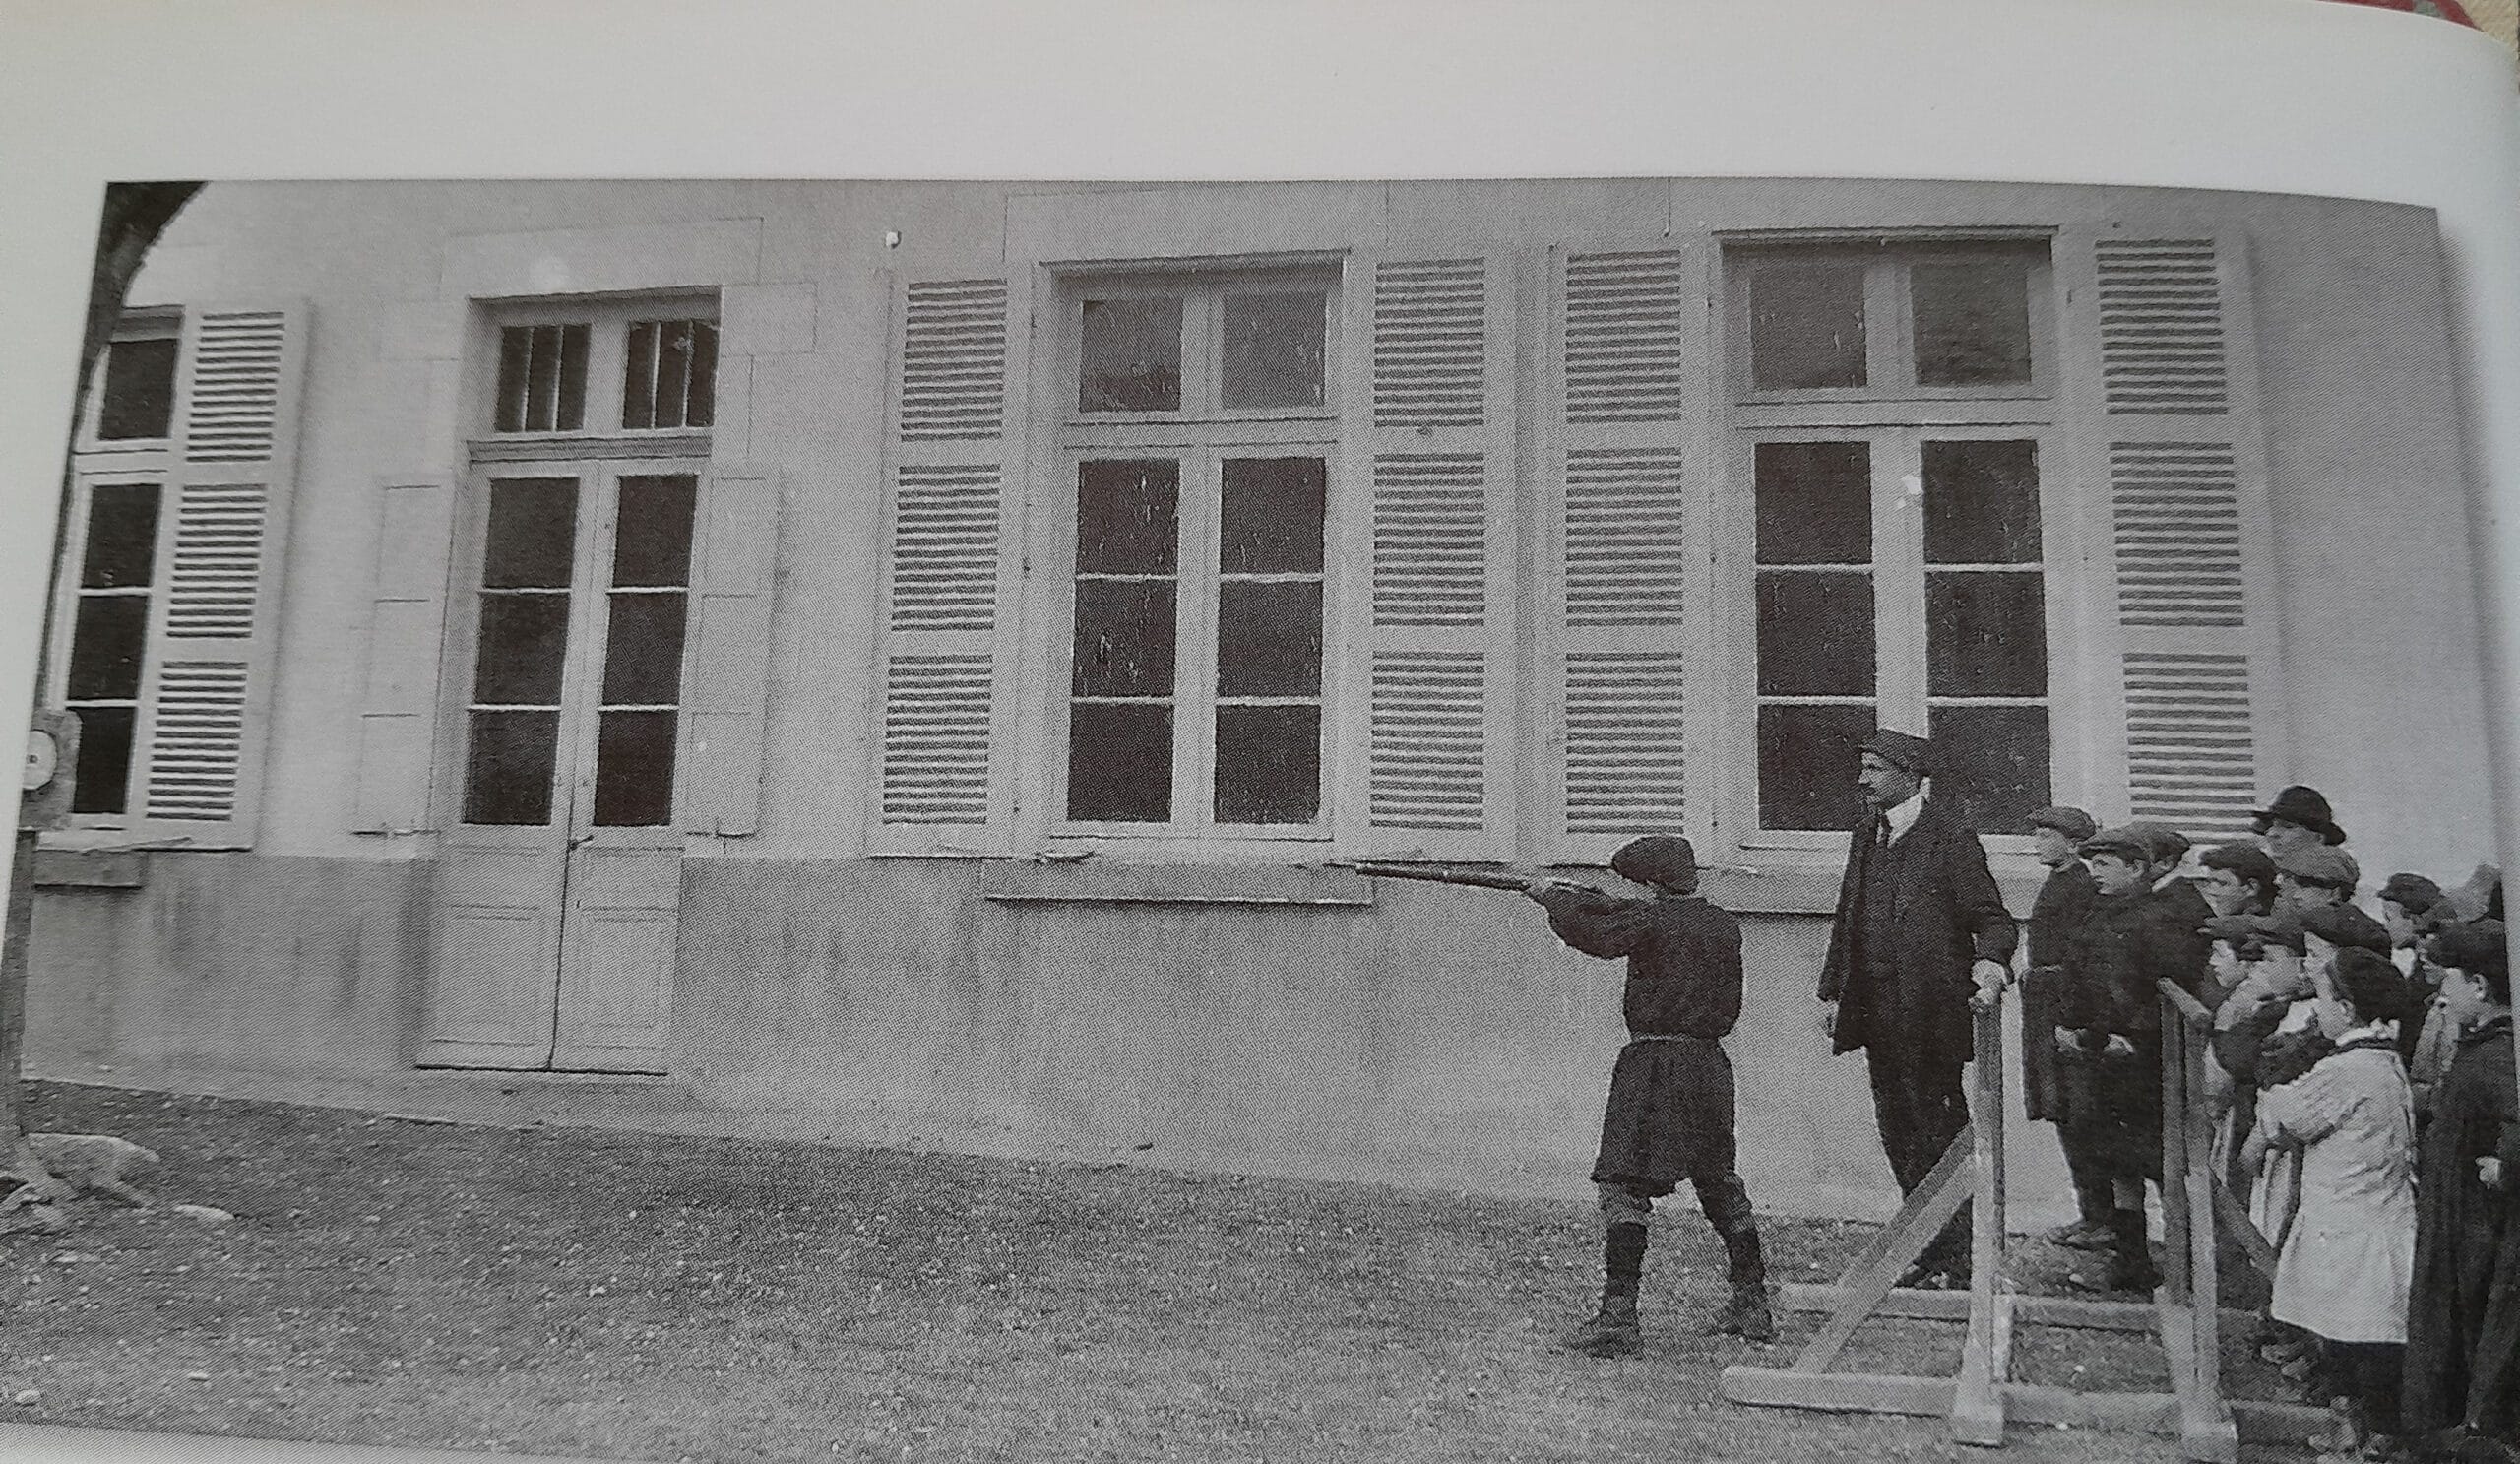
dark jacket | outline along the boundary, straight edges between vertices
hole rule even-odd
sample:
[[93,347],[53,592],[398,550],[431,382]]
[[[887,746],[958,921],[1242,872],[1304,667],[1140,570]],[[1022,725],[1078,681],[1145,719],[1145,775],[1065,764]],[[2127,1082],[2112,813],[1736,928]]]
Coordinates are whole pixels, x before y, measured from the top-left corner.
[[2466,1414],[2474,1356],[2482,1334],[2512,1207],[2507,1191],[2488,1190],[2478,1178],[2475,1160],[2495,1155],[2503,1133],[2515,1117],[2512,1030],[2509,1017],[2499,1017],[2461,1038],[2433,1119],[2423,1140],[2418,1180],[2418,1233],[2405,1369],[2404,1418],[2409,1434],[2431,1432],[2460,1422]]
[[1972,1056],[1971,967],[1978,958],[2008,964],[2018,931],[1990,873],[1980,839],[1937,798],[1928,798],[1907,834],[1885,848],[1875,848],[1872,819],[1854,830],[1819,988],[1820,999],[1839,1003],[1834,1050],[1843,1052],[1866,1047],[1876,1039],[1891,1042],[1921,1061],[1959,1064]]
[[2168,977],[2192,993],[2205,977],[2208,944],[2198,932],[2200,897],[2183,881],[2165,888],[2098,898],[2068,952],[2057,1027],[2084,1031],[2087,1046],[2098,1047],[2111,1033],[2141,1043],[2159,1040],[2161,1011],[2157,981]]
[[1685,1036],[1717,1040],[1732,1032],[1739,1014],[1742,987],[1740,931],[1735,917],[1696,896],[1626,899],[1587,890],[1549,890],[1537,897],[1547,911],[1552,928],[1573,949],[1601,958],[1627,958],[1628,965],[1622,1009],[1628,1031],[1635,1036]]
[[2069,861],[2048,874],[2037,896],[2025,928],[2029,968],[2020,986],[2025,1104],[2029,1118],[2052,1119],[2063,1110],[2053,1035],[2063,997],[2061,968],[2066,952],[2099,895],[2091,874],[2080,861]]

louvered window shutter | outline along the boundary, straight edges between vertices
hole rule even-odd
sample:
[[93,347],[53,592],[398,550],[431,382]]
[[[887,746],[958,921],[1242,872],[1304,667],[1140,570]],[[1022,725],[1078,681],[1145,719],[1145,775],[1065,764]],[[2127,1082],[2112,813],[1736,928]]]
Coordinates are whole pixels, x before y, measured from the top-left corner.
[[2269,709],[2276,657],[2264,455],[2258,420],[2245,242],[2238,234],[2131,228],[2077,244],[2081,293],[2080,337],[2098,356],[2098,430],[2085,480],[2107,485],[2124,719],[2125,780],[2130,817],[2168,822],[2200,842],[2244,835],[2263,787],[2280,781]]
[[1509,850],[1511,722],[1504,683],[1511,670],[1514,455],[1512,281],[1502,259],[1443,258],[1359,260],[1349,317],[1362,349],[1369,428],[1362,474],[1370,498],[1371,538],[1364,814],[1357,842],[1376,855],[1477,859],[1502,858]]
[[1004,844],[1004,798],[993,761],[1000,688],[1005,682],[1000,640],[1007,562],[1006,421],[1009,352],[1009,289],[1002,279],[909,282],[900,304],[894,414],[888,463],[881,750],[874,845],[883,852],[993,852]]
[[1703,248],[1659,241],[1644,246],[1554,250],[1547,402],[1552,414],[1542,473],[1555,573],[1544,600],[1555,715],[1551,729],[1553,858],[1597,860],[1636,834],[1688,832],[1684,631],[1690,624],[1688,555],[1698,548],[1685,534],[1683,438],[1706,404],[1687,401],[1685,383],[1705,379],[1707,286]]
[[693,656],[684,700],[686,705],[682,826],[689,831],[742,837],[758,832],[781,503],[777,479],[767,472],[721,471],[711,474],[703,494],[704,524],[695,560]]
[[359,732],[359,764],[352,829],[368,833],[406,833],[430,827],[431,775],[452,549],[455,485],[451,477],[429,477],[384,483],[378,499],[379,532]]
[[164,494],[173,521],[143,682],[132,831],[140,840],[206,849],[248,847],[254,838],[274,668],[273,653],[305,349],[306,309],[296,302],[212,304],[187,310],[179,354],[176,448]]

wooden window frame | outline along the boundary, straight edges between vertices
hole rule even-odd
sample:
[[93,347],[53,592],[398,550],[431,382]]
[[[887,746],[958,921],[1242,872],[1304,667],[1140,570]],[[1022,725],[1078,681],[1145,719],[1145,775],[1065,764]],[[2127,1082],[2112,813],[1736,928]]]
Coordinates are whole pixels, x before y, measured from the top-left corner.
[[[699,320],[721,324],[720,297],[715,289],[598,298],[557,298],[486,304],[479,313],[479,361],[466,414],[469,458],[475,464],[578,461],[590,458],[708,458],[715,427],[629,428],[622,425],[622,396],[626,375],[628,331],[635,322],[662,320]],[[574,324],[589,326],[587,397],[579,429],[499,431],[494,429],[501,332],[510,328]],[[719,363],[722,379],[726,359],[722,329]]]
[[[1336,541],[1346,510],[1342,350],[1343,293],[1349,286],[1338,264],[1310,258],[1052,271],[1055,324],[1041,335],[1051,442],[1039,461],[1044,516],[1039,562],[1055,566],[1058,607],[1043,626],[1042,698],[1048,719],[1029,749],[1045,801],[1040,833],[1052,847],[1093,847],[1109,841],[1151,850],[1168,841],[1180,849],[1326,845],[1339,836],[1347,772],[1340,759],[1342,658],[1353,595],[1344,583]],[[1223,462],[1228,458],[1319,456],[1325,470],[1322,658],[1319,692],[1309,700],[1318,706],[1319,801],[1313,820],[1299,824],[1228,824],[1215,819],[1215,684]],[[1181,462],[1175,605],[1172,817],[1161,823],[1076,820],[1067,816],[1075,614],[1076,490],[1080,462],[1136,456],[1170,457]],[[1084,299],[1166,295],[1183,298],[1182,408],[1176,412],[1086,412],[1079,406]],[[1316,292],[1324,298],[1323,390],[1319,407],[1227,409],[1222,406],[1223,317],[1227,294]]]
[[[2081,742],[2067,732],[2097,701],[2084,681],[2105,671],[2080,653],[2082,607],[2093,588],[2081,554],[2082,510],[2075,503],[2059,327],[2063,313],[2051,231],[2005,230],[1919,235],[1756,234],[1720,236],[1719,381],[1720,541],[1744,546],[1738,555],[1719,555],[1714,566],[1718,602],[1729,606],[1722,660],[1738,694],[1729,699],[1722,742],[1734,773],[1721,793],[1720,820],[1739,832],[1730,842],[1752,857],[1818,858],[1843,853],[1845,831],[1764,828],[1759,794],[1758,694],[1753,463],[1761,441],[1863,441],[1870,442],[1876,719],[1894,727],[1922,727],[1928,704],[1925,605],[1926,575],[1921,518],[1900,506],[1904,481],[1921,476],[1922,443],[1931,440],[2034,440],[2038,445],[2042,600],[2048,667],[2046,697],[2000,699],[2048,707],[2050,790],[2084,784]],[[1907,272],[1917,264],[1967,258],[1967,245],[2038,245],[2048,252],[2029,271],[2032,380],[1984,387],[1926,387],[1914,384]],[[1796,259],[1858,259],[1865,263],[1867,387],[1756,391],[1750,386],[1749,281],[1760,260],[1790,254]],[[1981,830],[1990,855],[2027,855],[2034,849],[2029,834]]]

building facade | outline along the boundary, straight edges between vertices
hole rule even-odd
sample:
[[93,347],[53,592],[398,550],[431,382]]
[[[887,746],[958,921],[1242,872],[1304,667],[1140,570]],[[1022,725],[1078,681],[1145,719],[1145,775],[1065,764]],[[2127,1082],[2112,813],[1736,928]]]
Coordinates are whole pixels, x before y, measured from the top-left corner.
[[1685,831],[1747,929],[1748,992],[1739,1034],[1744,1170],[1764,1204],[1852,1214],[1891,1194],[1858,1060],[1828,1061],[1812,992],[1855,799],[1853,743],[1875,723],[1930,730],[2018,907],[2036,883],[2020,819],[2051,800],[2224,836],[2287,782],[2325,789],[2367,870],[2458,876],[2492,854],[2463,442],[2439,242],[2425,211],[2323,200],[2078,187],[1750,180],[1149,186],[952,183],[214,184],[185,211],[144,270],[80,434],[50,694],[82,715],[77,827],[46,837],[29,1045],[37,1068],[393,1074],[414,1067],[657,1074],[726,1114],[814,1114],[840,1133],[1041,1155],[1145,1151],[1173,1164],[1521,1190],[1580,1183],[1616,1031],[1615,970],[1559,949],[1529,902],[1471,889],[1367,883],[1336,861],[1369,858],[1590,865],[1635,832]]

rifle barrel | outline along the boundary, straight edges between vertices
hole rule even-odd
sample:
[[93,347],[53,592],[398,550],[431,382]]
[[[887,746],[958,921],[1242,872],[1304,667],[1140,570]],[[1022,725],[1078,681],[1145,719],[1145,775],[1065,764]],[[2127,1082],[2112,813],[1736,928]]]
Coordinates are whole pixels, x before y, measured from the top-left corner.
[[1359,873],[1368,877],[1417,880],[1520,892],[1525,888],[1531,876],[1499,871],[1365,862],[1359,862],[1352,866]]

